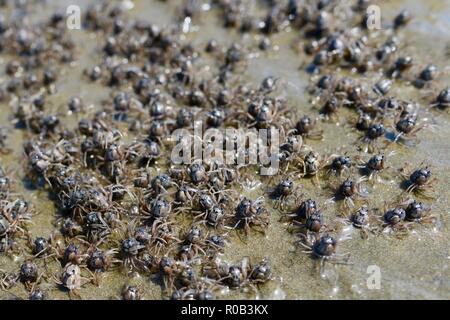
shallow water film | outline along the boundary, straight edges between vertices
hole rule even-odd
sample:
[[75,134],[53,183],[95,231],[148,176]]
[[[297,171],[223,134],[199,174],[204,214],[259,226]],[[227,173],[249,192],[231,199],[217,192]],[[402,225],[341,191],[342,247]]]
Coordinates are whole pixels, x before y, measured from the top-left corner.
[[[0,298],[12,299],[450,299],[449,203],[450,159],[450,2],[443,0],[422,1],[178,0],[174,1],[0,0]],[[218,135],[231,127],[246,133],[271,129],[268,144],[275,147],[270,163],[277,165],[271,176],[261,174],[267,165],[260,156],[250,164],[252,142],[240,146],[231,138],[218,142],[194,131],[195,122]],[[172,150],[187,140],[183,155],[195,148],[194,141],[213,153],[185,163],[175,163]],[[227,144],[239,150],[228,162],[216,157]],[[181,137],[171,135],[183,129]]]

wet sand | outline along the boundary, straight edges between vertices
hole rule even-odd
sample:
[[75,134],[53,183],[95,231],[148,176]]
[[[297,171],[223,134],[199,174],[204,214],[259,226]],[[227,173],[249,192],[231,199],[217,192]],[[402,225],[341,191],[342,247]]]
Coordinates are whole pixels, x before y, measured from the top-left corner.
[[[408,162],[416,166],[423,161],[431,165],[437,179],[436,188],[437,199],[432,205],[433,213],[439,217],[435,226],[419,226],[407,237],[401,240],[391,235],[371,236],[366,240],[361,239],[358,232],[349,227],[340,228],[337,238],[352,237],[339,243],[338,253],[351,253],[350,265],[326,264],[322,275],[316,270],[314,261],[294,244],[296,237],[286,231],[287,226],[279,221],[281,215],[268,204],[271,214],[271,224],[265,236],[254,233],[244,242],[235,236],[231,237],[224,258],[236,262],[245,255],[256,261],[267,256],[273,266],[274,280],[263,287],[256,298],[317,299],[450,299],[450,244],[449,222],[450,140],[450,115],[443,111],[432,111],[421,114],[431,124],[419,133],[419,142],[415,148],[395,146],[396,154],[390,158],[390,167],[384,175],[390,182],[369,187],[371,206],[381,208],[385,202],[392,202],[401,191],[398,169]],[[449,66],[449,57],[445,55],[445,48],[450,42],[450,4],[444,0],[424,1],[403,0],[381,4],[383,21],[388,21],[403,8],[408,8],[415,18],[398,36],[407,42],[406,53],[413,55],[419,64],[435,63],[442,68]],[[306,60],[304,55],[296,54],[291,47],[298,36],[292,31],[273,35],[270,40],[279,49],[261,52],[254,48],[255,54],[243,76],[246,80],[258,83],[268,75],[281,78],[278,93],[286,97],[290,105],[297,109],[299,114],[316,114],[305,91],[309,77],[301,66]],[[100,37],[88,32],[73,30],[73,36],[76,41],[84,44],[77,49],[78,58],[73,67],[64,67],[64,81],[58,81],[56,94],[49,97],[50,110],[63,110],[69,97],[79,95],[89,104],[97,104],[110,94],[111,89],[94,83],[80,84],[83,69],[98,63],[93,58],[99,50]],[[106,272],[99,288],[89,283],[79,291],[83,299],[118,298],[123,284],[128,282],[137,284],[142,290],[144,299],[162,299],[160,285],[147,277],[128,278],[118,272]],[[345,110],[340,125],[324,121],[319,125],[324,131],[324,141],[307,141],[311,146],[322,154],[344,152],[354,155],[356,151],[353,144],[360,137],[345,123]],[[187,37],[202,48],[213,37],[225,45],[238,40],[248,46],[257,44],[259,37],[254,35],[242,35],[222,29],[211,11],[203,17]],[[33,218],[33,224],[30,229],[33,236],[49,236],[53,228],[55,209],[46,192],[27,188],[18,182],[18,191],[35,205],[39,214]],[[176,6],[158,1],[135,1],[135,7],[127,14],[157,23],[162,27],[170,24]],[[3,156],[1,160],[19,182],[23,179],[22,166],[16,159],[21,158],[24,132],[11,129],[9,145],[15,149],[11,155]],[[322,203],[331,197],[330,190],[316,188],[309,179],[297,181],[303,186],[302,192]],[[422,92],[401,84],[396,84],[392,93],[406,100],[413,99],[425,103]],[[367,269],[371,264],[381,267],[381,290],[369,290],[366,285]],[[51,280],[41,286],[51,299],[68,299],[67,293],[60,290]],[[45,14],[65,7],[67,1],[48,1],[36,19],[45,19]],[[0,268],[4,270],[17,269],[17,261],[23,261],[23,256],[11,258],[0,257]],[[268,187],[264,182],[254,189],[243,189],[242,193],[253,197],[264,195]],[[10,293],[0,292],[0,298],[10,298],[12,293],[25,299],[28,295],[22,286],[16,286]],[[218,297],[227,299],[256,297],[237,291],[229,291]],[[338,205],[327,208],[324,219],[331,222],[340,213]],[[437,87],[442,88],[449,85],[450,77],[448,73],[437,80]],[[0,124],[9,126],[8,112],[0,111]],[[79,119],[74,115],[63,118],[68,126],[75,125]],[[0,55],[0,79],[2,79],[7,56]],[[9,110],[8,104],[0,103],[0,110]],[[90,1],[76,1],[82,8]],[[57,271],[57,266],[50,263],[48,269]],[[204,72],[208,72],[207,60]]]

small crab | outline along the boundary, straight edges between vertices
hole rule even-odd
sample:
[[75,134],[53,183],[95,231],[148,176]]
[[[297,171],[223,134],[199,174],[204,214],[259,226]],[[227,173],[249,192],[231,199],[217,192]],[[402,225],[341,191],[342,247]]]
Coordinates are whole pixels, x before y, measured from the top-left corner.
[[[168,219],[171,214],[175,212],[172,211],[172,204],[164,197],[156,197],[158,198],[153,198],[150,203],[150,205],[149,212],[146,212],[146,217],[148,213],[149,218],[149,222],[154,222],[160,220],[164,221]],[[151,199],[146,199],[149,200]]]
[[364,205],[349,215],[344,222],[346,224],[351,224],[355,228],[360,230],[361,237],[365,240],[368,236],[368,232],[373,232],[377,230],[373,225],[372,217],[371,212],[367,205]]
[[320,140],[323,138],[323,132],[322,130],[318,130],[314,131],[315,123],[316,125],[316,120],[310,118],[309,116],[305,115],[298,121],[295,128],[297,133],[298,134],[305,138]]
[[326,165],[327,159],[322,158],[318,152],[311,151],[302,157],[299,162],[301,169],[299,173],[300,177],[312,177],[312,181],[316,186],[320,187],[319,175],[318,174],[320,170]]
[[197,282],[199,277],[198,277],[196,269],[194,268],[186,262],[180,265],[180,269],[176,276],[175,285],[179,287],[194,287]]
[[295,220],[293,221],[294,225],[295,225],[305,228],[307,233],[309,232],[318,233],[325,226],[324,222],[323,211],[318,209],[309,215],[304,221],[304,223],[299,223],[299,222]]
[[159,259],[158,265],[158,269],[163,281],[165,290],[170,290],[174,287],[174,282],[182,270],[184,266],[179,262],[168,256],[164,256]]
[[450,87],[442,90],[437,96],[434,101],[431,105],[431,107],[436,107],[440,109],[448,109],[448,108],[450,105]]
[[288,205],[290,199],[296,199],[298,195],[297,194],[300,186],[296,186],[291,179],[283,179],[273,188],[269,191],[269,195],[274,201],[274,206],[276,209],[279,208],[284,211],[286,205]]
[[401,238],[405,237],[408,233],[411,222],[405,222],[406,214],[406,210],[400,205],[389,208],[386,203],[384,206],[383,213],[381,218],[382,226],[381,233],[387,233],[394,232],[397,237]]
[[287,215],[287,217],[290,221],[290,226],[293,226],[295,231],[298,226],[307,232],[305,233],[317,233],[321,231],[325,227],[323,213],[323,208],[319,207],[315,201],[311,199],[306,200],[301,202],[297,209],[292,213]]
[[220,284],[226,285],[230,288],[235,289],[239,288],[246,290],[250,289],[256,293],[257,291],[256,284],[263,283],[271,279],[271,270],[268,261],[265,259],[259,264],[252,267],[249,257],[245,257],[237,264],[231,264],[226,262],[222,262],[218,259],[214,260],[208,265],[204,267],[204,272],[208,277],[212,277],[214,279]]
[[407,221],[414,221],[420,223],[431,223],[435,221],[436,217],[430,213],[431,208],[421,202],[417,201],[414,199],[408,199],[401,204],[405,209],[406,214],[405,219]]
[[148,243],[152,248],[156,254],[159,254],[161,250],[173,243],[179,243],[183,242],[175,236],[174,231],[172,226],[172,222],[168,221],[162,221],[158,220],[153,222],[151,230],[151,236]]
[[363,149],[364,152],[368,152],[372,153],[374,150],[379,148],[379,146],[377,146],[377,140],[386,135],[386,130],[383,124],[381,123],[375,123],[370,125],[369,125],[366,131],[364,136],[360,139],[365,145]]
[[357,157],[359,164],[358,166],[362,175],[369,181],[375,179],[379,182],[382,181],[379,175],[382,171],[390,168],[386,164],[386,159],[396,152],[393,151],[386,155],[381,153],[371,156],[367,161],[363,161],[361,157]]
[[303,139],[301,135],[289,134],[288,134],[285,139],[283,143],[281,143],[280,148],[281,151],[285,152],[291,157],[292,157],[296,154],[298,154],[305,149],[309,148],[305,143],[304,145]]
[[422,123],[423,124],[418,124],[418,117],[416,113],[405,112],[395,119],[395,125],[391,126],[394,130],[394,136],[392,139],[393,142],[399,142],[405,145],[410,146],[414,146],[414,142],[413,138],[415,138],[417,132],[424,128],[426,124]]
[[301,235],[301,239],[297,243],[308,250],[302,251],[305,253],[311,254],[314,259],[320,259],[320,270],[324,266],[325,260],[337,264],[347,264],[351,254],[339,254],[336,252],[338,241],[334,238],[328,234],[326,234],[320,237],[315,235],[311,237]]
[[188,167],[187,170],[192,183],[196,185],[200,184],[208,180],[208,177],[207,172],[205,168],[201,163],[195,162]]
[[173,186],[178,187],[178,185],[173,181],[169,175],[165,174],[158,174],[152,179],[150,183],[151,187],[151,194],[153,195],[168,194],[168,189]]
[[367,131],[372,124],[373,124],[374,120],[373,116],[371,114],[361,111],[358,112],[358,117],[356,118],[350,118],[349,121],[351,127],[357,129],[357,130],[362,132]]
[[394,63],[387,71],[387,75],[391,78],[403,78],[403,74],[409,70],[410,70],[414,63],[413,62],[413,58],[410,56],[402,56],[398,58],[397,58]]
[[194,254],[195,255],[196,255],[200,252],[204,254],[206,254],[206,253],[203,249],[204,244],[205,246],[205,237],[204,232],[199,226],[195,225],[193,225],[187,232],[184,238],[184,244],[188,246],[190,250],[192,250]]
[[216,234],[214,234],[206,238],[205,242],[207,255],[210,257],[214,257],[217,253],[223,252],[225,247],[228,243],[226,239],[226,238],[229,234],[222,235]]
[[[186,184],[182,184],[178,189],[175,194],[174,199],[174,205],[182,207],[186,205],[192,208],[194,197],[198,190],[194,188],[193,188]],[[175,209],[176,210],[179,208]]]
[[404,182],[405,192],[409,193],[413,192],[425,198],[433,199],[435,197],[429,191],[433,192],[434,190],[432,183],[437,179],[433,179],[431,169],[427,166],[423,167],[423,162],[419,167],[419,168],[412,171],[408,172],[409,165],[407,164],[401,170],[401,175],[406,179]]
[[431,82],[437,78],[441,72],[436,65],[432,64],[429,64],[424,67],[417,76],[417,78],[412,82],[415,87],[419,89],[426,87],[429,87]]
[[16,274],[4,271],[5,270],[0,269],[0,288],[5,291],[6,291],[12,288],[16,285],[18,280],[20,280],[20,275],[19,278]]
[[222,228],[224,225],[227,219],[228,218],[232,216],[233,215],[229,213],[220,205],[214,205],[211,209],[207,210],[205,220],[206,225],[216,228]]
[[33,261],[29,260],[27,260],[20,266],[20,270],[18,278],[25,286],[25,288],[29,290],[29,291],[33,291],[35,285],[40,282],[39,281],[43,274],[39,274],[39,269],[37,265]]
[[343,205],[344,209],[348,209],[354,206],[354,200],[358,200],[366,198],[368,194],[367,190],[363,187],[362,183],[367,178],[363,177],[356,181],[356,182],[347,178],[347,179],[342,182],[334,191],[334,196],[327,201],[333,202],[337,200],[343,200]]
[[125,285],[122,291],[122,299],[125,300],[129,301],[134,300],[141,300],[141,294],[139,288],[135,286],[129,285]]
[[298,163],[303,164],[303,154],[307,151],[312,149],[308,145],[304,144],[301,136],[297,135],[289,134],[281,145],[280,144],[279,160],[283,166],[283,171],[287,172],[291,163],[297,164]]
[[133,269],[138,267],[141,263],[140,259],[138,257],[140,251],[146,247],[140,243],[135,237],[129,237],[122,240],[120,246],[121,244],[121,254],[123,265],[126,269]]
[[90,279],[84,278],[81,274],[81,270],[79,266],[75,264],[68,263],[64,268],[62,273],[59,279],[56,279],[56,283],[60,285],[69,291],[69,296],[72,300],[74,298],[78,299],[82,299],[78,291],[82,286],[90,281]]
[[338,114],[339,111],[342,105],[342,103],[335,95],[331,95],[325,102],[320,110],[320,113],[323,118],[327,120],[339,121]]
[[[198,279],[193,286],[180,288],[173,291],[171,298],[173,300],[213,300],[215,297],[213,291],[219,287],[209,284],[206,280],[198,281]],[[207,284],[209,288],[206,287]]]
[[350,157],[346,155],[336,155],[334,154],[329,157],[328,164],[323,167],[327,170],[327,174],[334,174],[337,176],[341,176],[343,172],[349,171],[352,166],[352,161]]
[[265,233],[265,227],[267,227],[269,223],[269,214],[267,210],[263,207],[264,201],[263,197],[258,198],[253,201],[245,197],[242,197],[236,209],[235,217],[236,223],[233,228],[237,228],[239,227],[244,229],[246,236],[252,227],[258,227],[258,231]]
[[314,213],[319,210],[319,208],[315,200],[311,199],[307,199],[307,200],[302,201],[297,208],[294,213],[288,215],[288,218],[292,219],[294,223],[297,222],[302,223],[300,222],[305,220]]
[[98,248],[99,243],[95,245],[91,244],[87,250],[86,257],[86,264],[87,270],[91,273],[92,277],[91,282],[98,286],[100,283],[101,278],[101,274],[109,269],[109,267],[116,263],[121,262],[113,257],[117,254],[117,249],[112,249],[105,251]]
[[267,258],[263,258],[258,264],[254,265],[253,264],[252,270],[249,276],[250,279],[255,282],[259,284],[260,283],[265,283],[270,280],[272,279],[271,272],[271,267],[268,259]]

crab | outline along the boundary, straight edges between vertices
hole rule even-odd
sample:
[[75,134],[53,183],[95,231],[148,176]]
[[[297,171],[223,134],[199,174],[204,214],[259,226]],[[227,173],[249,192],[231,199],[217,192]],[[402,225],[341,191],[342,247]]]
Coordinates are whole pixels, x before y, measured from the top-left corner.
[[364,188],[362,184],[367,178],[363,177],[354,182],[348,178],[341,183],[338,187],[334,189],[334,196],[325,203],[331,202],[335,202],[337,200],[342,200],[343,209],[346,210],[355,206],[354,201],[357,200],[365,200],[368,196],[368,191]]
[[303,253],[311,254],[312,258],[320,260],[320,267],[321,271],[326,261],[336,264],[347,264],[351,254],[340,254],[336,252],[338,241],[327,233],[321,236],[315,235],[306,236],[301,234],[301,239],[297,242],[300,246],[306,249]]
[[419,168],[414,170],[410,170],[410,165],[407,163],[401,170],[401,175],[406,179],[403,183],[406,193],[414,193],[425,198],[434,199],[433,190],[434,192],[433,183],[437,180],[434,178],[432,178],[432,172],[429,166],[424,166],[423,161],[419,166]]

